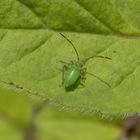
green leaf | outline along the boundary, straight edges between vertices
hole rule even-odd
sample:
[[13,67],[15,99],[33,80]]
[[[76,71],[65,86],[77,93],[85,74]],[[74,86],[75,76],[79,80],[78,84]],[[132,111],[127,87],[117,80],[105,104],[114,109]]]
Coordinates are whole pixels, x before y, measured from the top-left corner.
[[67,113],[57,110],[54,108],[49,108],[43,110],[43,112],[37,117],[36,122],[38,129],[38,136],[40,140],[47,140],[45,139],[56,140],[79,140],[86,139],[91,140],[95,139],[100,140],[104,139],[105,140],[115,140],[120,134],[119,129],[115,126],[102,122],[95,118],[91,117],[87,117],[86,115],[82,115],[74,113],[75,112]]
[[[18,0],[2,0],[0,3],[1,10],[0,11],[0,27],[1,27],[0,34],[0,79],[2,85],[9,85],[10,87],[14,87],[29,94],[33,97],[35,96],[44,100],[47,98],[61,106],[68,108],[90,113],[101,112],[106,115],[108,114],[117,115],[135,112],[140,112],[139,106],[140,102],[139,86],[140,76],[139,72],[140,54],[140,38],[139,40],[140,31],[139,20],[140,14],[138,5],[140,4],[138,0],[133,1],[129,0],[126,1],[122,0],[113,1],[109,0],[65,0],[67,1],[57,0],[53,1],[49,0]],[[64,88],[60,86],[62,82],[62,72],[59,70],[64,66],[58,61],[61,60],[69,62],[76,59],[75,53],[68,42],[56,32],[47,29],[52,29],[56,31],[65,31],[65,35],[75,44],[81,59],[83,59],[93,55],[104,55],[112,58],[112,60],[101,60],[97,59],[91,60],[85,66],[89,72],[95,74],[110,85],[110,87],[98,79],[89,75],[86,75],[85,88],[77,88],[73,91],[67,93]]]
[[0,28],[8,28],[36,29],[41,28],[46,29],[61,30],[79,32],[86,32],[91,33],[106,34],[129,35],[133,35],[140,36],[140,26],[139,24],[140,20],[139,7],[140,1],[138,0],[109,0],[62,0],[7,0],[1,0],[0,5],[1,8],[0,13]]

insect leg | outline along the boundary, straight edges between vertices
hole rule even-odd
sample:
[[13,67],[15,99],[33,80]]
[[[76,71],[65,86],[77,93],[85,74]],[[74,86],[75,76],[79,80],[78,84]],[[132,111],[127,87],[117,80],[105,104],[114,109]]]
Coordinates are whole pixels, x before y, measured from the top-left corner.
[[64,74],[65,70],[69,67],[66,65],[64,65],[62,71],[62,86],[64,83]]
[[111,88],[111,86],[106,82],[99,77],[91,73],[87,72],[86,73],[88,74],[95,77],[104,83]]
[[[79,89],[80,88],[85,88],[85,87],[83,80],[82,82],[80,78],[77,84]],[[78,86],[81,85],[80,87]]]
[[87,70],[87,68],[82,68],[81,70],[81,74],[85,74]]
[[112,58],[105,56],[94,56],[96,55],[92,56],[83,60],[83,62],[84,64],[91,59],[96,58],[101,58],[105,59],[112,60]]
[[66,62],[64,62],[66,61],[59,60],[59,62],[65,64],[70,64]]
[[83,82],[85,82],[86,79],[85,75],[87,70],[86,68],[82,68],[80,72],[82,74],[80,75]]
[[70,61],[70,64],[75,64],[75,61]]
[[80,82],[79,84],[84,88],[85,87],[84,83]]

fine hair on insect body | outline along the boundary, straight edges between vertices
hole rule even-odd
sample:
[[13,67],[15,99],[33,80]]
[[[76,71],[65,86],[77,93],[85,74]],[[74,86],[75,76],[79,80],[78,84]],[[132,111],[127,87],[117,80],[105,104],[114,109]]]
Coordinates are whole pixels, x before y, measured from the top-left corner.
[[62,74],[62,84],[65,88],[67,91],[75,89],[78,85],[82,85],[84,88],[84,83],[86,78],[85,75],[88,74],[95,77],[102,82],[108,86],[111,87],[110,85],[99,77],[91,73],[87,72],[87,70],[84,66],[86,63],[87,62],[91,59],[96,58],[101,58],[105,59],[112,60],[110,57],[102,56],[97,56],[99,55],[95,56],[95,55],[89,57],[82,60],[81,61],[77,50],[74,45],[64,34],[60,33],[60,35],[68,41],[71,45],[74,50],[77,57],[77,60],[72,60],[69,62],[61,61],[59,61],[65,65],[63,65]]

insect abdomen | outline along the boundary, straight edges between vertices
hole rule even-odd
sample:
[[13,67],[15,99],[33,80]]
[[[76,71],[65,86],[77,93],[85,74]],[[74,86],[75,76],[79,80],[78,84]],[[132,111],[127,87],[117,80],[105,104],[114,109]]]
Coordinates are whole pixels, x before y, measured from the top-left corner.
[[74,86],[79,79],[80,77],[80,67],[76,65],[71,66],[65,73],[64,78],[64,84],[66,88]]

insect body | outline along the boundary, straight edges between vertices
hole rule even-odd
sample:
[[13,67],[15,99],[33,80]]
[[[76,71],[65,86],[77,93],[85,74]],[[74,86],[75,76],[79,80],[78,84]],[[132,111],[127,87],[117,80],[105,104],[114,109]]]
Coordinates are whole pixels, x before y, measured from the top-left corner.
[[108,85],[109,87],[110,85],[101,79],[97,76],[86,71],[86,68],[84,66],[87,61],[93,58],[97,57],[102,58],[108,59],[112,60],[111,59],[110,57],[100,56],[92,56],[83,60],[81,60],[79,59],[79,55],[76,49],[71,41],[65,36],[61,33],[59,34],[64,37],[72,46],[75,51],[77,56],[77,60],[72,61],[69,63],[63,61],[59,61],[63,63],[64,63],[63,69],[62,80],[62,85],[64,85],[65,89],[70,89],[70,90],[74,88],[80,84],[84,86],[84,85],[83,81],[84,82],[86,78],[85,77],[86,73],[87,73],[97,78],[101,81]]
[[80,73],[81,69],[81,66],[77,63],[75,64],[70,64],[69,68],[66,68],[66,70],[64,74],[64,86],[67,88],[73,86],[81,77]]

